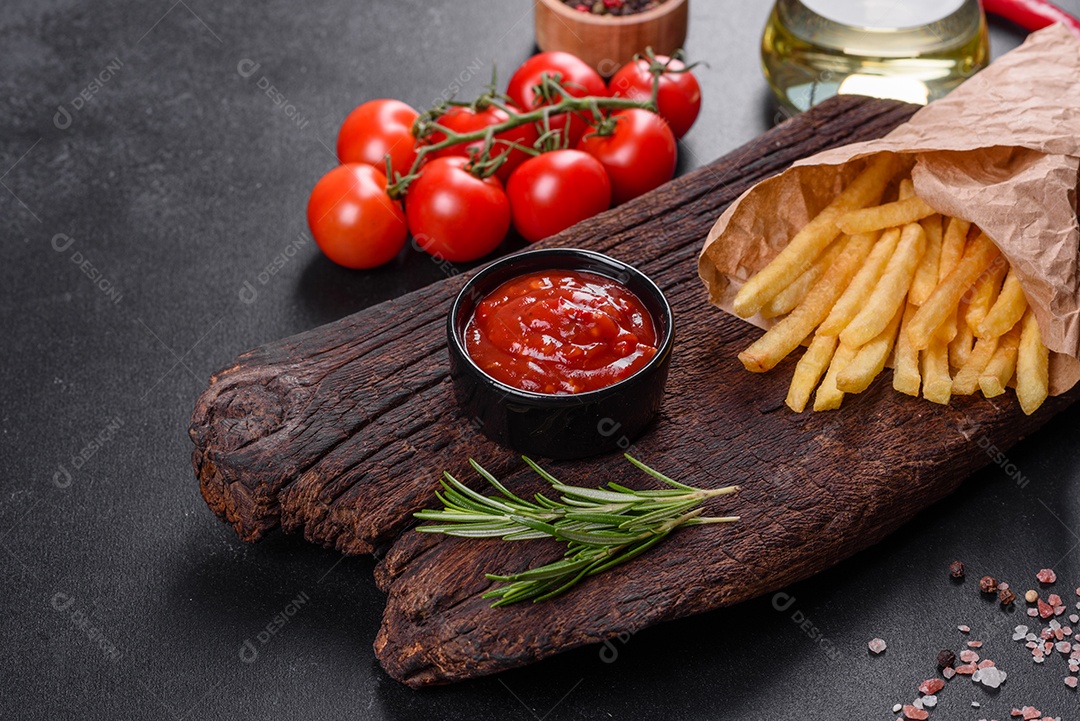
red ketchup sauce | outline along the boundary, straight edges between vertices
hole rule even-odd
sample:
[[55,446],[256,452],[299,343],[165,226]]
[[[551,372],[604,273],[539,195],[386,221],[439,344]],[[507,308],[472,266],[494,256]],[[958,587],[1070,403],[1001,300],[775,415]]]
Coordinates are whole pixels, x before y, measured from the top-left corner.
[[657,352],[657,335],[653,319],[640,300],[620,282],[599,275],[582,271],[554,270],[526,274],[508,281],[484,298],[477,306],[465,330],[465,344],[468,355],[485,373],[504,384],[526,391],[548,394],[572,394],[602,389],[628,377],[644,367]]

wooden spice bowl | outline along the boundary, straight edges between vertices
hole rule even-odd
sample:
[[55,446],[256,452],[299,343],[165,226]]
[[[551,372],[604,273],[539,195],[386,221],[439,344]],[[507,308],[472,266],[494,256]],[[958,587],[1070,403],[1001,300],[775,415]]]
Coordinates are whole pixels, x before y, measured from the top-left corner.
[[537,44],[542,51],[565,51],[580,57],[606,77],[612,76],[618,68],[649,47],[659,54],[669,55],[683,46],[687,33],[689,0],[668,0],[650,11],[624,16],[596,15],[576,10],[559,0],[536,0],[534,4],[535,12],[535,31]]

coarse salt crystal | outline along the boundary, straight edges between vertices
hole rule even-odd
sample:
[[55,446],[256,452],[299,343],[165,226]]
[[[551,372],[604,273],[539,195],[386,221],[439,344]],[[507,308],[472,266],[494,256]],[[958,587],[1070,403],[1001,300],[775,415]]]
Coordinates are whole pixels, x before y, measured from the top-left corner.
[[1064,679],[1065,684],[1070,688],[1077,688],[1078,682],[1077,677],[1073,676],[1069,676]]
[[912,703],[911,705],[918,709],[923,709],[923,703],[921,698],[916,698]]
[[899,713],[902,709],[902,704],[897,703],[893,706],[892,711],[894,713]]
[[1055,646],[1055,648],[1059,653],[1066,654],[1070,653],[1072,647],[1070,642],[1063,641],[1059,641]]
[[937,696],[932,694],[922,697],[922,703],[925,708],[934,708],[937,703]]
[[1047,601],[1048,604],[1055,607],[1062,605],[1062,600],[1058,594],[1049,594]]
[[974,708],[980,708],[980,703],[976,701],[972,701],[970,705]]
[[1033,661],[1038,664],[1040,664],[1044,663],[1045,657],[1043,656],[1035,656],[1034,658],[1033,656]]
[[1039,616],[1044,619],[1049,618],[1054,615],[1054,610],[1052,606],[1041,599],[1038,599],[1037,604],[1037,611]]
[[944,688],[944,683],[941,679],[934,678],[923,681],[919,686],[919,692],[925,695],[933,695]]
[[1025,638],[1028,632],[1028,626],[1023,625],[1019,625],[1015,627],[1013,637],[1012,635],[1012,640],[1021,640]]
[[887,646],[886,642],[879,638],[875,638],[868,642],[869,650],[875,654],[879,654],[886,650]]
[[975,641],[969,641],[966,645],[970,648],[981,648],[984,642],[977,640]]
[[1024,706],[1022,710],[1022,714],[1025,721],[1030,721],[1038,718],[1043,715],[1037,708],[1028,706]]
[[977,668],[982,669],[996,666],[995,662],[989,659],[985,659],[979,662]]
[[976,652],[969,650],[963,650],[959,655],[960,660],[966,663],[972,663],[978,661],[979,656]]
[[916,708],[912,705],[905,705],[902,709],[905,718],[915,721],[924,721],[929,718],[929,713],[924,710]]
[[[1027,609],[1027,615],[1031,617],[1039,616],[1039,612],[1037,608],[1032,607]],[[1080,607],[1080,604],[1077,605]]]
[[969,633],[971,628],[967,625],[958,625],[957,628],[960,632],[965,633]]
[[947,667],[942,670],[942,676],[947,680],[952,678],[956,675],[956,671],[951,667]]
[[1056,582],[1056,573],[1051,569],[1047,568],[1040,570],[1036,575],[1036,577],[1041,583],[1048,584]]

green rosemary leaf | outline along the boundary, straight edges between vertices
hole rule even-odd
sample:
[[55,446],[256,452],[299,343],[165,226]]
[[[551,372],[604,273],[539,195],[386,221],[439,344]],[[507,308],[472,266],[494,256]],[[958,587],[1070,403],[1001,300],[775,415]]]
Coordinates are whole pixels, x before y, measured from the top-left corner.
[[470,458],[469,462],[475,470],[504,496],[522,507],[536,509],[537,506],[526,501],[517,496],[510,491],[476,461]]
[[616,513],[602,513],[572,510],[565,513],[565,518],[569,520],[582,521],[614,527],[618,527],[622,524],[627,521],[627,515]]
[[630,531],[647,528],[661,522],[681,515],[686,511],[697,506],[701,503],[701,499],[692,499],[658,509],[651,512],[624,520],[619,526],[620,529]]
[[590,571],[590,575],[594,575],[605,571],[618,565],[620,565],[640,555],[665,539],[671,532],[657,534],[637,544],[626,552],[595,568]]
[[568,497],[580,501],[598,501],[608,503],[632,503],[641,499],[631,494],[625,493],[620,493],[599,489],[583,488],[568,486],[561,484],[553,484],[554,489]]
[[512,513],[513,509],[497,499],[491,497],[487,497],[473,490],[453,477],[448,471],[444,474],[446,480],[452,484],[455,490],[466,498],[478,504],[508,513]]
[[417,531],[471,538],[496,538],[506,541],[552,538],[567,544],[562,559],[515,574],[503,575],[485,574],[489,580],[502,584],[486,591],[482,598],[494,600],[493,607],[531,600],[536,603],[563,594],[585,579],[627,562],[648,551],[681,526],[734,522],[738,516],[704,517],[702,504],[709,499],[738,491],[738,486],[707,490],[679,483],[627,455],[627,459],[636,467],[670,487],[665,489],[636,490],[611,481],[603,488],[583,488],[563,484],[526,457],[524,461],[547,482],[560,497],[556,501],[537,492],[531,502],[517,496],[472,458],[470,462],[475,471],[497,491],[498,497],[483,496],[446,472],[440,482],[443,489],[435,494],[443,509],[418,511],[414,517],[430,524],[418,526]]

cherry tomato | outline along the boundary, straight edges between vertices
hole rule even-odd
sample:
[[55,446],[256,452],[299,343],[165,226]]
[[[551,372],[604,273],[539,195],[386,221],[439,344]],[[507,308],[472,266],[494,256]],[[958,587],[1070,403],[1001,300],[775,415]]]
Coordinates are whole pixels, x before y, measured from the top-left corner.
[[[606,97],[609,93],[602,77],[589,65],[574,55],[564,52],[543,52],[529,58],[515,72],[508,83],[507,94],[522,111],[529,111],[546,104],[536,91],[544,72],[553,77],[557,75],[568,94],[578,98],[587,95]],[[572,148],[586,131],[587,122],[575,114],[561,114],[550,118],[550,127],[554,130],[563,130],[568,124],[569,144]]]
[[406,218],[400,203],[391,199],[386,192],[387,180],[384,174],[369,164],[351,163],[336,167],[321,178],[315,186],[308,201],[307,218],[313,236],[323,253],[334,262],[349,268],[364,269],[376,267],[392,260],[404,246],[407,236]]
[[[510,120],[510,115],[494,105],[478,111],[468,107],[454,106],[438,119],[439,124],[455,132],[462,134],[477,131]],[[535,124],[528,124],[495,135],[496,139],[519,144],[531,148],[538,139],[539,135]],[[504,184],[514,169],[530,157],[528,153],[514,148],[495,174]],[[435,153],[435,157],[460,156],[468,157],[470,148],[479,151],[483,146],[483,141],[476,141],[472,143],[455,145]],[[431,133],[429,140],[432,144],[443,141],[446,136],[440,132]],[[493,156],[503,153],[508,146],[496,142],[492,151]]]
[[465,262],[475,260],[492,252],[502,241],[510,227],[511,213],[509,201],[500,181],[494,177],[480,179],[465,170],[468,160],[459,156],[438,158],[428,163],[420,177],[408,189],[406,210],[409,227],[418,245],[427,252],[453,262]]
[[403,174],[407,172],[416,158],[416,142],[411,129],[418,115],[417,111],[401,101],[390,99],[380,99],[363,103],[351,112],[342,125],[337,139],[337,154],[341,163],[367,163],[381,170],[385,170],[385,155],[390,154],[392,170]]
[[611,185],[606,172],[600,162],[587,153],[577,150],[557,150],[528,159],[511,175],[507,188],[514,225],[522,236],[531,243],[559,232],[610,207],[611,199]]
[[[701,93],[699,84],[691,71],[684,71],[685,64],[677,59],[670,60],[667,56],[657,55],[656,60],[662,64],[670,62],[668,71],[661,75],[657,104],[660,115],[668,122],[676,138],[682,138],[696,120],[701,106]],[[648,60],[640,59],[622,66],[610,80],[610,94],[633,99],[644,100],[651,97],[653,82]]]
[[578,149],[586,152],[601,162],[611,181],[613,203],[617,205],[638,196],[663,184],[673,177],[677,161],[677,149],[676,140],[666,121],[657,114],[641,109],[628,109],[614,114],[611,119],[616,123],[612,135],[587,134],[578,145]]

